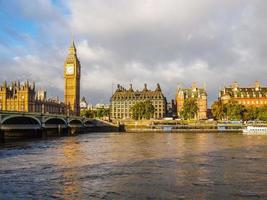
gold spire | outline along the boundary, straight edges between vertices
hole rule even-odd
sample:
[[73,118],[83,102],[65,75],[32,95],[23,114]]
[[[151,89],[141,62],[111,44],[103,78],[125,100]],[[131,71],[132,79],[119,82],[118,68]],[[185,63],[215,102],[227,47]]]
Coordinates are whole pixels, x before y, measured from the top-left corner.
[[76,49],[75,45],[74,40],[72,40],[69,50],[69,54],[76,54]]

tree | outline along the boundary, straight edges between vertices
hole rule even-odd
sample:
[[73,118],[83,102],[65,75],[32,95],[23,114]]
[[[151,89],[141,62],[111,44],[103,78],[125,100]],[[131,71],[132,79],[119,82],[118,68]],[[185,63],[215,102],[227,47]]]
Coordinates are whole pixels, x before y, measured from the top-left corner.
[[265,106],[259,109],[257,119],[262,120],[267,120],[267,106]]
[[82,117],[91,118],[95,118],[96,116],[96,112],[92,110],[81,110],[80,116],[81,115]]
[[96,111],[96,117],[99,118],[108,117],[110,112],[110,110],[108,109],[102,108],[98,108]]
[[212,112],[212,114],[216,120],[220,120],[224,118],[225,116],[225,109],[226,109],[222,102],[219,100],[217,101],[216,101],[212,104],[211,108]]
[[184,102],[184,103],[181,113],[180,113],[183,118],[186,119],[194,119],[196,116],[199,109],[197,103],[196,99],[194,98],[187,98]]
[[243,120],[253,120],[258,119],[259,113],[261,109],[259,108],[251,107],[247,107],[245,110],[244,114],[243,115]]
[[136,120],[147,119],[151,119],[149,118],[153,117],[155,111],[154,107],[151,102],[152,101],[147,101],[143,102],[138,102],[133,106],[132,106],[131,110],[132,114],[132,118]]
[[144,118],[149,119],[153,117],[154,115],[155,110],[154,107],[150,101],[145,101],[144,104],[145,109]]
[[239,120],[243,119],[244,113],[245,113],[245,109],[244,105],[238,104],[235,100],[231,100],[225,105],[226,107],[226,115],[229,120]]
[[220,101],[216,101],[212,104],[211,109],[212,107],[212,113],[215,119],[221,119],[226,118],[230,120],[256,120],[267,120],[267,106],[263,107],[244,107],[246,106],[240,104],[236,101],[231,99],[228,103],[224,104]]
[[135,105],[131,107],[132,117],[132,118],[136,120],[140,120],[142,118],[143,114],[144,108],[142,108],[143,106],[143,102],[138,102],[134,104]]

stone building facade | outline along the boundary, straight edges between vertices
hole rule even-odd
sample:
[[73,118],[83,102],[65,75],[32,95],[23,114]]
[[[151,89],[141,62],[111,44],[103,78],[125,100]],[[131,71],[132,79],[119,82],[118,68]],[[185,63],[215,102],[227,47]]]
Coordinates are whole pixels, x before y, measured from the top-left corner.
[[227,87],[224,87],[219,93],[219,100],[220,100],[225,104],[229,102],[230,100],[234,100],[243,105],[247,107],[259,107],[266,106],[267,104],[267,87],[263,87],[261,86],[259,81],[256,81],[254,85],[249,87],[239,87],[238,83],[236,82],[235,82],[231,85]]
[[73,115],[79,116],[80,114],[80,83],[81,69],[81,65],[77,55],[77,51],[73,40],[69,49],[67,57],[64,64],[64,101],[66,106],[67,104],[68,108],[68,114]]
[[177,115],[179,117],[181,117],[181,113],[183,109],[184,103],[187,98],[195,98],[198,106],[198,112],[196,118],[200,120],[205,119],[207,119],[207,93],[205,89],[206,88],[199,88],[196,83],[193,83],[192,87],[190,88],[184,88],[178,87],[177,90],[176,97]]
[[66,114],[66,109],[64,103],[60,102],[58,98],[50,99],[46,99],[46,91],[38,91],[36,92],[35,88],[35,84],[30,84],[28,80],[24,83],[22,83],[18,82],[12,82],[9,86],[5,81],[0,87],[0,111],[6,111],[29,112],[38,112],[42,113],[61,114]]
[[152,103],[155,109],[154,117],[155,119],[159,119],[163,118],[166,114],[166,99],[162,92],[162,91],[159,84],[157,84],[157,86],[155,90],[150,90],[148,89],[146,83],[142,91],[135,90],[137,91],[133,91],[132,85],[130,85],[129,89],[125,89],[125,88],[119,85],[118,85],[116,90],[113,94],[110,100],[111,118],[114,119],[128,119],[132,118],[131,107],[135,105],[138,102],[140,102],[148,100]]

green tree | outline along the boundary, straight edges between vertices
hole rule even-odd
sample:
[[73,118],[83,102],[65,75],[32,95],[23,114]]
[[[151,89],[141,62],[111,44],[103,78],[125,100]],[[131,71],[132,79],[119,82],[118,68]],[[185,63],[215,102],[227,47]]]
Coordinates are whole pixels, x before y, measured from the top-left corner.
[[151,119],[149,118],[153,117],[155,111],[154,107],[150,101],[146,101],[144,102],[138,102],[133,106],[132,106],[131,110],[132,114],[132,118],[136,120],[147,119]]
[[198,107],[197,102],[195,98],[187,98],[184,102],[184,103],[181,113],[180,113],[183,118],[186,119],[194,119],[196,116],[198,111]]
[[243,120],[254,120],[259,118],[259,113],[261,109],[259,108],[251,107],[247,107],[249,108],[246,108],[243,116]]
[[142,119],[142,117],[144,113],[144,106],[143,102],[139,102],[135,103],[131,108],[132,116],[133,119],[138,120]]
[[229,101],[225,106],[226,106],[226,115],[229,120],[239,120],[243,119],[244,114],[246,110],[244,106],[245,105],[237,104],[239,103],[233,100]]
[[92,110],[81,110],[80,116],[81,115],[82,117],[91,118],[95,118],[96,116],[96,112]]
[[257,119],[262,120],[267,120],[267,106],[263,106],[265,107],[259,108],[258,113]]
[[155,110],[153,105],[152,105],[151,101],[145,101],[144,104],[145,111],[144,113],[144,117],[145,119],[149,119],[153,117],[154,115]]
[[216,120],[220,120],[224,118],[225,116],[226,109],[222,102],[219,100],[217,101],[216,101],[212,104],[211,108],[212,114]]
[[96,117],[99,118],[108,117],[110,112],[110,110],[108,109],[102,108],[98,108],[96,111]]

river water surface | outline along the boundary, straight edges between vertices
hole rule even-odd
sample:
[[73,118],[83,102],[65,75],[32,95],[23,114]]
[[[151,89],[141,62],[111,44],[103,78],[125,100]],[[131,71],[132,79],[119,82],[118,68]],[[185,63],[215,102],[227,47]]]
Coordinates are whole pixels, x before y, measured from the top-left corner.
[[9,142],[0,146],[0,199],[114,199],[240,199],[267,199],[267,136],[244,136],[240,134],[196,134],[144,133],[93,133],[71,137],[51,138],[44,140],[40,140],[17,142]]

